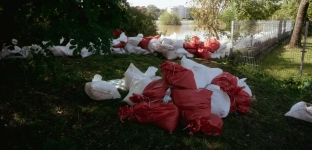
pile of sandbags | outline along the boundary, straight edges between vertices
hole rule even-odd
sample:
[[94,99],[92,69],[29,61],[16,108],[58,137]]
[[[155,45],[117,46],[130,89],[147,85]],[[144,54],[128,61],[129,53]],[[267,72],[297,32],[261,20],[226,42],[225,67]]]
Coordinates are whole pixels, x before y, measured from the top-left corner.
[[155,78],[156,67],[149,69],[149,75],[143,73],[132,64],[130,65],[125,74],[125,85],[127,85],[129,93],[123,100],[129,104],[119,108],[119,117],[122,121],[126,119],[143,123],[150,123],[158,126],[172,133],[179,122],[189,130],[191,134],[200,131],[208,135],[217,136],[222,134],[223,118],[232,112],[236,111],[244,114],[248,113],[252,94],[250,89],[245,82],[246,78],[241,79],[227,72],[223,72],[220,68],[211,68],[197,63],[183,56],[180,64],[168,61],[163,62],[160,67],[162,73],[162,77]]

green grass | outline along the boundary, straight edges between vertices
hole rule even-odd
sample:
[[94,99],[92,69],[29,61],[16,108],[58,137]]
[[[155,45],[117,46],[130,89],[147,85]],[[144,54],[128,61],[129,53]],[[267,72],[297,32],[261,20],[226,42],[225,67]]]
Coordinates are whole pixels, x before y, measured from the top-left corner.
[[[128,93],[124,91],[120,91],[122,98],[114,100],[100,101],[91,100],[84,92],[84,85],[92,79],[95,74],[100,74],[106,80],[123,78],[123,74],[131,62],[144,72],[149,66],[159,67],[165,59],[149,55],[113,55],[109,56],[93,56],[85,58],[61,58],[55,59],[61,64],[57,67],[59,72],[58,84],[52,82],[49,74],[41,74],[41,78],[46,80],[32,79],[29,75],[24,73],[16,62],[10,61],[1,62],[0,78],[0,89],[1,93],[0,110],[1,120],[6,123],[4,138],[8,140],[9,149],[110,149],[132,149],[136,150],[153,149],[176,149],[189,150],[194,149],[198,150],[203,149],[257,149],[312,149],[311,136],[312,129],[310,123],[283,116],[292,105],[301,100],[311,100],[311,95],[286,82],[276,80],[272,77],[257,73],[248,73],[244,70],[213,62],[195,60],[211,67],[219,67],[241,78],[247,77],[247,83],[251,88],[254,95],[249,113],[245,115],[234,113],[223,119],[224,123],[223,129],[224,133],[218,137],[209,137],[199,132],[191,136],[180,124],[172,134],[150,124],[143,124],[127,121],[123,123],[118,119],[118,108],[127,105],[121,101]],[[159,69],[156,75],[162,75]]]
[[[302,53],[301,52],[302,48],[290,48],[286,45],[281,45],[271,53],[265,57],[263,59],[261,62],[261,66],[267,74],[268,74],[277,78],[284,79],[286,79],[292,77],[297,77],[299,74],[299,70],[301,62]],[[306,47],[306,51],[304,61],[302,75],[303,78],[311,77],[312,75],[312,41],[311,43],[312,38],[307,39],[309,40]]]

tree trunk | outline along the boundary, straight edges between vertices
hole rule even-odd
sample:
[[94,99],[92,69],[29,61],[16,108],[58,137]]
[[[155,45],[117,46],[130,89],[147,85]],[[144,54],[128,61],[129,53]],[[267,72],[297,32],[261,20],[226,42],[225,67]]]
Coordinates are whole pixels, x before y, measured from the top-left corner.
[[295,24],[294,28],[289,45],[291,47],[300,47],[301,45],[301,31],[304,25],[306,18],[306,14],[308,9],[309,3],[309,1],[307,0],[301,0],[301,2],[298,10]]
[[215,28],[211,28],[212,32],[213,32],[214,36],[218,41],[219,39],[219,37],[216,29]]

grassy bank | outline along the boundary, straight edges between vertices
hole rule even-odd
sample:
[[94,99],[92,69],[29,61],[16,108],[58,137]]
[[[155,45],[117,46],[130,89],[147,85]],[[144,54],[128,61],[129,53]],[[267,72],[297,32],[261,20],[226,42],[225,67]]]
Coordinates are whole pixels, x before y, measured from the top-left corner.
[[[270,75],[276,77],[276,78],[285,79],[292,77],[298,77],[302,54],[302,48],[290,48],[286,45],[281,45],[271,53],[265,57],[262,61],[261,65],[265,72]],[[306,48],[305,57],[303,65],[302,77],[304,78],[308,78],[312,76],[312,38],[308,38]]]
[[[231,149],[312,149],[310,134],[312,130],[310,123],[286,117],[284,115],[292,105],[301,100],[309,100],[309,93],[302,91],[295,86],[255,72],[251,73],[241,69],[236,69],[229,66],[207,61],[195,60],[211,67],[219,67],[241,78],[247,77],[246,82],[251,88],[254,95],[249,114],[243,115],[234,113],[223,119],[224,123],[223,129],[224,133],[218,137],[210,137],[200,133],[190,136],[183,126],[179,126],[172,135],[159,128],[148,124],[142,124],[126,121],[122,123],[118,118],[118,107],[126,105],[120,100],[127,95],[127,91],[120,91],[122,98],[117,100],[97,101],[92,100],[84,93],[84,85],[92,79],[95,74],[103,75],[103,80],[120,79],[131,62],[144,72],[149,66],[158,67],[165,59],[149,55],[113,55],[111,56],[93,56],[85,58],[59,58],[54,61],[59,61],[58,72],[58,84],[52,82],[47,74],[40,75],[43,80],[33,80],[19,68],[19,63],[8,61],[1,63],[0,82],[1,99],[0,104],[1,121],[5,124],[3,128],[4,134],[3,138],[8,141],[10,149],[119,149],[132,149],[136,150],[147,149]],[[162,75],[159,70],[156,75]]]

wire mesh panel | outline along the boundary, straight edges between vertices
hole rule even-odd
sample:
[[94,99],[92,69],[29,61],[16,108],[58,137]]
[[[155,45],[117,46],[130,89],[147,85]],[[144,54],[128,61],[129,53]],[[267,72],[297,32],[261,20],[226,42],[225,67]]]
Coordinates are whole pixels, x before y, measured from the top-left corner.
[[[232,21],[232,33],[231,37],[232,41],[232,54],[237,56],[239,59],[235,60],[240,63],[253,68],[260,69],[269,69],[263,66],[262,58],[263,58],[267,55],[271,55],[272,51],[274,51],[275,47],[279,42],[283,41],[288,38],[291,34],[293,29],[293,21]],[[273,61],[267,63],[276,63],[274,59]]]

